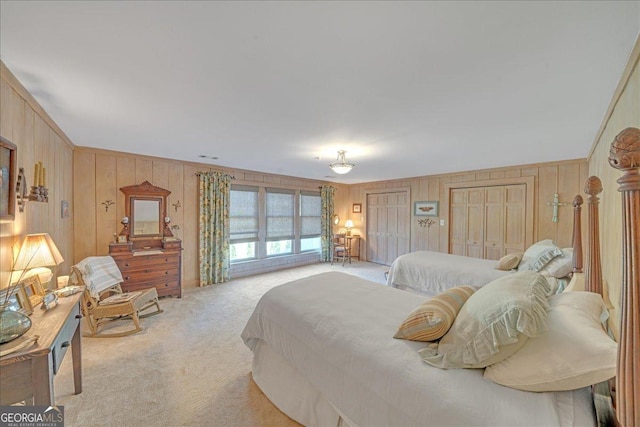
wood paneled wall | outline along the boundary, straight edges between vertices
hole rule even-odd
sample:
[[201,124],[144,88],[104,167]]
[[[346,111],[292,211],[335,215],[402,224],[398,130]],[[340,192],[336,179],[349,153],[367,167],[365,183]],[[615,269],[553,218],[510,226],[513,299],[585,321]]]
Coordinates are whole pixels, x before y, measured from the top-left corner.
[[594,143],[589,160],[589,174],[598,176],[601,180],[603,185],[603,191],[600,195],[600,213],[599,217],[601,234],[602,273],[604,279],[608,285],[610,301],[616,309],[613,315],[617,318],[616,327],[619,323],[622,271],[622,222],[621,199],[616,180],[622,175],[619,171],[611,167],[608,162],[610,146],[614,138],[619,132],[628,127],[640,127],[640,36],[636,43],[628,64],[611,101],[609,109],[603,121],[599,134]]
[[[407,179],[375,182],[349,186],[349,199],[340,203],[363,203],[363,214],[349,213],[348,217],[354,220],[355,232],[364,235],[366,217],[365,194],[375,192],[384,192],[390,189],[401,188],[410,188],[412,207],[415,201],[440,201],[439,217],[434,219],[438,222],[428,227],[418,227],[416,216],[411,216],[411,251],[425,250],[448,252],[449,239],[448,209],[446,191],[452,186],[476,186],[480,182],[484,185],[504,185],[514,181],[520,182],[523,178],[532,177],[534,184],[533,241],[549,238],[554,240],[563,247],[571,246],[573,215],[571,205],[559,207],[559,223],[552,223],[552,208],[546,204],[552,201],[554,193],[558,193],[561,202],[571,203],[575,195],[583,192],[583,186],[588,174],[588,167],[585,159],[509,167],[411,178]],[[439,220],[444,220],[444,226],[439,225]]]
[[34,162],[42,161],[47,171],[47,185],[49,189],[49,203],[28,202],[22,214],[17,207],[15,220],[0,224],[0,287],[7,287],[13,246],[17,250],[26,234],[33,233],[46,232],[50,234],[66,261],[57,268],[58,275],[67,274],[73,261],[73,214],[67,218],[61,218],[61,200],[67,200],[71,209],[73,205],[73,178],[72,174],[74,146],[64,133],[6,67],[4,63],[0,62],[0,135],[17,145],[17,165],[24,168],[27,185],[33,185]]
[[[86,148],[77,148],[75,154],[74,169],[75,183],[74,192],[76,219],[74,228],[75,242],[75,262],[79,261],[87,256],[108,254],[108,244],[114,240],[114,233],[119,233],[122,227],[120,221],[125,214],[124,195],[119,189],[124,186],[139,184],[146,180],[157,186],[171,190],[168,200],[168,213],[172,220],[171,225],[179,225],[177,235],[183,242],[183,287],[197,286],[199,272],[198,261],[198,229],[199,213],[198,179],[195,172],[204,171],[223,171],[235,177],[234,184],[263,185],[317,191],[324,182],[299,178],[233,169],[226,169],[206,164],[194,163],[137,155],[126,153]],[[108,199],[115,203],[106,210],[104,204]],[[347,193],[344,189],[338,190],[336,198],[345,198],[339,194]],[[172,205],[179,201],[181,206],[177,209]]]

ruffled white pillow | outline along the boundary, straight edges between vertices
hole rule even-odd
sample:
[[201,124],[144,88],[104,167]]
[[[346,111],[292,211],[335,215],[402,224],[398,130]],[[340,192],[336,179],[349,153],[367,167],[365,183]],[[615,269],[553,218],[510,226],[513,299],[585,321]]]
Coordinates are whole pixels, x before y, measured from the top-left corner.
[[555,258],[562,255],[562,250],[550,239],[546,239],[531,245],[525,252],[522,260],[518,266],[518,271],[525,271],[530,270],[535,271],[539,271]]
[[530,270],[512,274],[498,279],[482,287],[471,295],[458,314],[454,323],[438,344],[432,344],[418,352],[424,361],[439,368],[481,368],[504,359],[514,353],[523,345],[528,337],[534,337],[547,330],[546,320],[548,304],[546,295],[550,292],[549,284],[543,276]]

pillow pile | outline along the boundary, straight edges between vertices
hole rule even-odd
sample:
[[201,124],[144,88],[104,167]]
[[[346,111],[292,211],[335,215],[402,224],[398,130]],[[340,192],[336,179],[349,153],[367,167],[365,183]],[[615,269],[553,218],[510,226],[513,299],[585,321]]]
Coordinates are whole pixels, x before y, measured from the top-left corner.
[[519,351],[502,361],[486,368],[484,377],[499,384],[522,390],[539,392],[571,390],[581,388],[607,380],[615,376],[617,352],[617,344],[603,331],[602,322],[609,316],[600,294],[586,292],[565,292],[548,298],[551,309],[548,315],[549,332],[528,340]]
[[563,255],[562,251],[552,240],[548,239],[536,243],[527,248],[523,256],[522,260],[518,266],[518,271],[525,271],[530,270],[538,272],[544,268],[550,261],[559,256]]
[[573,268],[573,248],[562,248],[562,255],[558,256],[553,259],[540,270],[539,271],[542,275],[558,278],[563,278],[568,276],[572,272]]
[[520,263],[523,257],[523,253],[511,253],[513,254],[508,254],[501,258],[498,262],[495,268],[496,269],[504,271],[509,271],[516,268]]
[[434,341],[445,335],[453,323],[459,311],[470,296],[474,293],[476,289],[470,286],[460,286],[448,290],[428,300],[411,312],[407,318],[400,326],[393,338],[404,339],[418,341]]
[[549,284],[543,276],[531,271],[523,271],[500,278],[484,286],[471,295],[460,311],[454,323],[438,344],[432,344],[418,351],[425,362],[440,368],[482,368],[507,358],[525,344],[528,337],[536,337],[547,330],[546,320],[548,305],[546,296],[550,290]]

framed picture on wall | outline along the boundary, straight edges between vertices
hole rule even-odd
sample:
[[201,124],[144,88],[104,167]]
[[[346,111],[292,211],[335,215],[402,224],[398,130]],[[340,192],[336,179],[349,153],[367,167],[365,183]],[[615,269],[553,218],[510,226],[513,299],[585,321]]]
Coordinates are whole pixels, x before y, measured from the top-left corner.
[[362,211],[362,204],[360,203],[354,203],[353,205],[352,212],[355,213],[361,213]]
[[17,159],[17,146],[4,138],[0,137],[0,220],[4,221],[6,220],[10,221],[15,219],[15,191],[16,183],[15,183]]
[[438,216],[438,201],[420,201],[415,203],[414,208],[414,216]]

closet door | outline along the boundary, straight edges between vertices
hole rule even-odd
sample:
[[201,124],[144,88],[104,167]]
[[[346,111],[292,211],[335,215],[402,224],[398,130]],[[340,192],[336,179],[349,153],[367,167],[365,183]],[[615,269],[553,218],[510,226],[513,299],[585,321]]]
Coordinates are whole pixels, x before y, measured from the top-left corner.
[[472,188],[468,190],[467,198],[466,221],[467,226],[466,237],[466,256],[478,258],[483,258],[484,252],[484,210],[485,188]]
[[525,236],[526,214],[526,184],[505,186],[504,228],[505,229],[504,246],[504,250],[503,254],[518,252],[523,252],[526,248]]
[[367,260],[389,266],[398,256],[409,252],[409,198],[407,192],[394,192],[390,193],[372,194],[367,196]]
[[498,260],[504,255],[504,230],[505,226],[504,217],[505,205],[504,201],[505,187],[500,186],[488,187],[485,189],[484,218],[484,257],[487,259]]
[[451,228],[450,235],[450,254],[466,256],[466,240],[467,196],[468,190],[464,188],[462,189],[452,189],[450,196],[450,221],[449,223]]

